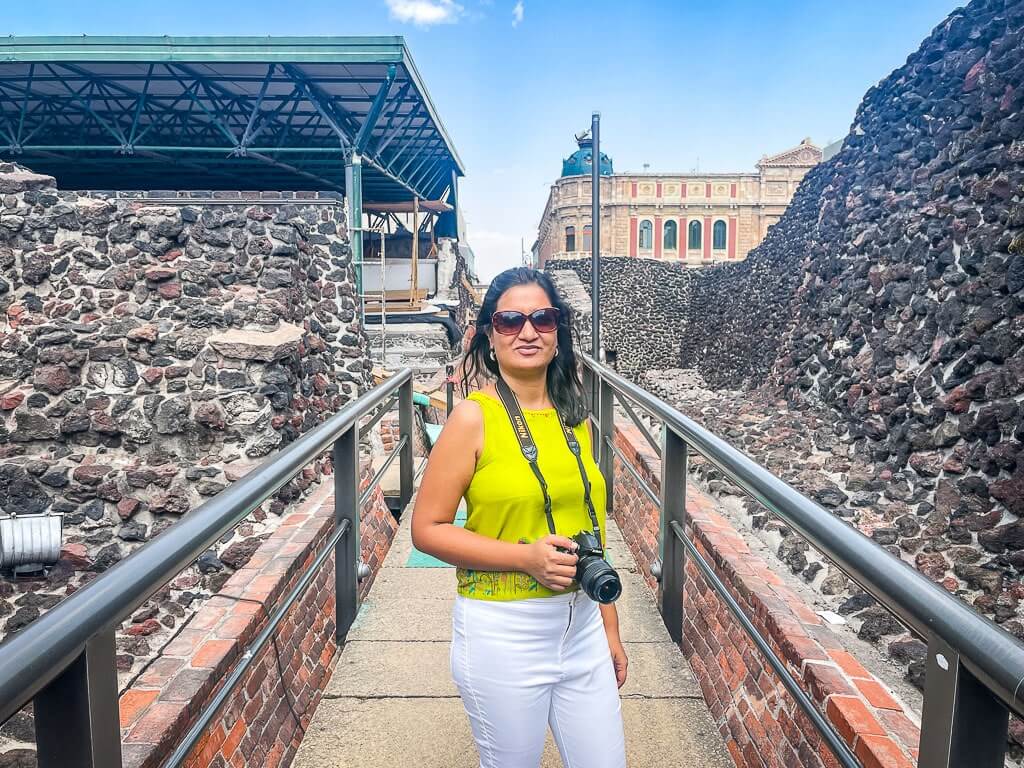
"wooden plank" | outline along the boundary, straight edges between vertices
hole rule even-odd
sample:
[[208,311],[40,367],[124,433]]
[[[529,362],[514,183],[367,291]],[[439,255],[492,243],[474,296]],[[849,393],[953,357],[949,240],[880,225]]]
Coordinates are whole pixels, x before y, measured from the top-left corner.
[[[408,301],[411,297],[421,301],[427,297],[427,289],[423,288],[419,288],[412,292],[408,289],[396,289],[386,291],[385,295],[386,301]],[[364,298],[375,298],[379,303],[379,293],[365,295]]]

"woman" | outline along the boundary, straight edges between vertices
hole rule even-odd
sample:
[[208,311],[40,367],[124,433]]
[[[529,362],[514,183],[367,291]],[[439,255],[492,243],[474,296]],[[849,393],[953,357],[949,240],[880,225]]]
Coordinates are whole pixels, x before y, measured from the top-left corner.
[[[576,561],[574,535],[592,528],[580,470],[559,420],[560,414],[579,442],[603,543],[606,487],[591,454],[584,399],[573,346],[571,312],[545,273],[516,267],[496,276],[486,293],[464,366],[464,382],[483,368],[506,383],[518,404],[538,450],[537,465],[547,485],[555,534],[550,532],[541,487],[523,453],[494,380],[455,406],[430,456],[417,498],[411,529],[416,548],[457,566],[458,588],[453,614],[452,673],[467,712],[480,755],[480,768],[537,768],[549,724],[566,768],[622,768],[626,765],[618,688],[625,682],[627,665],[614,605],[596,603],[575,583]],[[454,525],[456,507],[465,496],[468,514],[464,529]]]

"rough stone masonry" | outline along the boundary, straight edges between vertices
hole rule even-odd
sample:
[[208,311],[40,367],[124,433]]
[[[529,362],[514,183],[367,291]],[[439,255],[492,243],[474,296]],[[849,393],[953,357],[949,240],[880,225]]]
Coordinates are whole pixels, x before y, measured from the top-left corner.
[[[692,315],[682,350],[682,365],[697,368],[711,385],[724,386],[767,380],[782,387],[794,405],[823,403],[841,418],[840,434],[877,465],[885,487],[877,490],[915,515],[921,524],[896,531],[891,543],[947,588],[983,591],[975,604],[989,615],[1016,593],[1008,592],[1024,571],[1024,413],[1024,122],[1024,2],[977,0],[947,18],[906,62],[865,96],[841,153],[808,176],[787,215],[745,265],[709,273],[702,281],[699,325]],[[967,559],[949,557],[964,544],[978,554]]]
[[[628,283],[618,278],[615,266],[602,267],[603,296],[619,295],[620,308],[606,314],[605,338],[635,345],[625,373],[669,367],[662,362],[678,342],[678,366],[696,372],[722,397],[701,399],[678,391],[682,409],[697,417],[720,414],[709,426],[750,451],[822,503],[1015,634],[1024,636],[1021,601],[1024,596],[1024,197],[1024,1],[976,0],[945,19],[903,65],[867,92],[840,153],[808,173],[787,212],[744,262],[693,271],[672,297],[660,295],[674,265],[638,260]],[[881,624],[868,596],[854,595],[844,609],[870,621],[874,639],[902,631],[890,618]],[[808,476],[803,440],[812,440],[816,449],[832,455],[821,478]],[[779,556],[806,569],[801,549],[792,536]],[[794,442],[780,463],[779,424],[784,423]],[[653,304],[635,286],[649,280]],[[741,409],[730,391],[746,388]],[[586,264],[569,265],[590,280]]]
[[[14,632],[248,471],[257,462],[317,424],[368,385],[367,343],[357,317],[353,272],[340,201],[295,193],[291,199],[198,199],[121,199],[56,190],[53,179],[10,164],[0,165],[0,508],[4,513],[63,513],[65,544],[58,565],[34,579],[0,578],[0,617],[3,633]],[[119,670],[129,675],[181,622],[195,600],[218,589],[234,570],[244,565],[288,505],[318,478],[322,465],[311,466],[166,588],[118,634]]]

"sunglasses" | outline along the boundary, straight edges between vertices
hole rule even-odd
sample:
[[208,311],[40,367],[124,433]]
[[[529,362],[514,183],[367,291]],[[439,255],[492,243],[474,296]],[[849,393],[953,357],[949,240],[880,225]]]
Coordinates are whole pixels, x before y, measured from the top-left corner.
[[495,331],[504,335],[514,335],[519,333],[528,319],[537,333],[548,333],[557,330],[560,314],[560,309],[553,307],[549,307],[536,310],[528,315],[518,311],[501,311],[493,313],[491,317],[491,324]]

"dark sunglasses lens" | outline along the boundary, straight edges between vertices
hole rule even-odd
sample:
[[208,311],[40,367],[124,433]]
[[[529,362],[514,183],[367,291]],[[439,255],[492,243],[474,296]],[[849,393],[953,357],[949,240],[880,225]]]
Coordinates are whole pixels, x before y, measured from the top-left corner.
[[492,317],[492,325],[497,332],[503,334],[516,334],[521,330],[526,320],[526,316],[519,312],[513,311],[495,312]]
[[550,332],[556,330],[558,323],[559,314],[557,309],[553,308],[546,308],[548,309],[538,310],[530,315],[530,319],[535,329],[539,332]]

